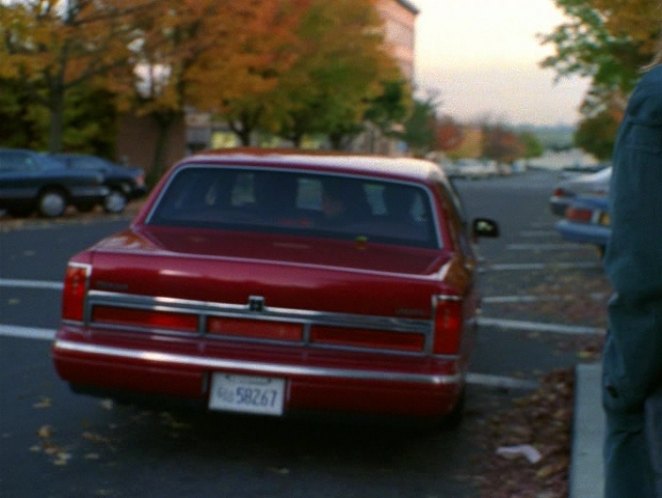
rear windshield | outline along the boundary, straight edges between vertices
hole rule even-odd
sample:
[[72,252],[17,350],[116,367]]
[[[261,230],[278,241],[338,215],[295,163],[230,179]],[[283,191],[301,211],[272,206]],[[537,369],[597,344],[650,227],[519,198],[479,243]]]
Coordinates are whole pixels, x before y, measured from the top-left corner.
[[148,225],[198,227],[230,230],[274,232],[294,235],[363,240],[381,243],[434,248],[439,247],[439,238],[435,228],[428,191],[419,185],[379,180],[373,178],[272,170],[196,166],[183,168],[170,181],[147,221]]

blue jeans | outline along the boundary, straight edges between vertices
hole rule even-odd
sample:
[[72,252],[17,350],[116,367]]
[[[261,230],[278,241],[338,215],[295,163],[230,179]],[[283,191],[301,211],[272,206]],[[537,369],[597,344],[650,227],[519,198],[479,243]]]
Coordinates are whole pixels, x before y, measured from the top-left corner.
[[647,398],[645,406],[646,435],[655,482],[655,488],[658,498],[662,498],[662,388],[660,388]]
[[657,498],[655,490],[654,476],[645,428],[645,418],[643,408],[641,411],[625,412],[618,412],[606,410],[606,436],[604,450],[605,472],[605,498]]

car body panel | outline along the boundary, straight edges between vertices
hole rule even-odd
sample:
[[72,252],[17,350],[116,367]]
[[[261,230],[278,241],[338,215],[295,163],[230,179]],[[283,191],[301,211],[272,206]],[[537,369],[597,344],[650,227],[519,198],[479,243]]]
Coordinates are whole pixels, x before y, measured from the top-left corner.
[[[212,387],[224,375],[282,384],[283,414],[299,410],[342,410],[443,417],[459,405],[475,336],[479,298],[475,284],[476,262],[461,214],[447,191],[448,183],[440,169],[430,162],[328,154],[237,151],[191,157],[174,168],[156,188],[129,229],[109,237],[71,259],[69,270],[85,281],[65,280],[63,321],[53,346],[54,364],[60,376],[82,392],[145,393],[183,398],[212,406]],[[245,186],[248,177],[256,187],[263,176],[281,181],[297,179],[299,203],[307,214],[315,203],[314,182],[342,182],[346,190],[358,181],[365,195],[374,201],[394,189],[419,195],[409,208],[424,223],[433,223],[437,230],[423,243],[401,231],[381,239],[374,226],[393,213],[380,211],[372,224],[353,225],[354,217],[341,227],[359,231],[359,235],[316,228],[314,224],[229,224],[223,221],[227,206],[210,222],[206,213],[223,199],[241,205],[245,215],[252,214],[254,199],[243,191],[221,195],[210,179],[223,178],[223,185]],[[188,198],[193,180],[204,190]],[[280,204],[286,204],[283,186],[278,196]],[[195,199],[202,200],[203,209],[197,210]]]
[[558,221],[555,226],[560,235],[566,240],[579,243],[595,245],[603,251],[607,244],[611,232],[608,212],[608,199],[604,196],[582,196],[576,198],[571,202],[566,210],[566,217],[562,220]]
[[549,199],[549,204],[552,214],[563,217],[566,209],[574,197],[584,195],[606,195],[609,189],[609,184],[611,176],[611,166],[605,166],[604,168],[594,173],[586,174],[582,174],[572,178],[566,179],[558,183]]

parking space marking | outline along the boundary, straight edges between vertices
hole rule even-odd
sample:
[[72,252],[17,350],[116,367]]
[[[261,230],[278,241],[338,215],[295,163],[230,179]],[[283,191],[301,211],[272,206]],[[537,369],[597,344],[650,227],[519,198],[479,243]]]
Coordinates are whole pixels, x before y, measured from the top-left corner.
[[522,389],[529,390],[536,389],[540,385],[536,381],[496,375],[475,373],[468,373],[466,379],[469,384],[505,389]]
[[25,339],[42,340],[53,340],[55,335],[55,330],[51,329],[31,327],[6,325],[0,325],[0,336],[5,337],[21,338]]
[[534,238],[553,237],[558,238],[559,236],[558,232],[551,230],[527,230],[519,232],[521,237],[528,238]]
[[544,302],[550,302],[567,301],[575,299],[574,297],[569,295],[563,296],[544,296],[522,295],[513,295],[511,296],[503,296],[483,297],[482,302],[486,304],[520,304]]
[[559,324],[524,321],[483,317],[479,317],[477,323],[481,326],[512,330],[524,330],[532,332],[541,332],[562,334],[575,335],[605,335],[605,329],[601,327],[578,326]]
[[50,281],[21,280],[15,279],[6,279],[0,278],[0,287],[27,288],[39,289],[58,290],[62,290],[64,284],[60,282]]
[[[511,389],[524,389],[528,390],[537,388],[538,384],[535,380],[528,380],[503,376],[477,373],[467,373],[467,382],[470,384],[496,388]],[[52,341],[55,336],[55,330],[51,329],[8,325],[0,325],[0,337],[8,337],[26,339]]]
[[583,244],[563,243],[557,243],[553,244],[547,243],[541,243],[537,244],[531,243],[513,243],[506,246],[507,250],[529,251],[527,250],[536,251],[563,250],[580,250],[584,251],[590,249]]
[[490,271],[522,271],[541,270],[558,269],[562,270],[573,269],[600,269],[604,266],[598,261],[594,262],[571,262],[565,263],[561,262],[555,263],[513,263],[491,264],[486,265],[486,269]]

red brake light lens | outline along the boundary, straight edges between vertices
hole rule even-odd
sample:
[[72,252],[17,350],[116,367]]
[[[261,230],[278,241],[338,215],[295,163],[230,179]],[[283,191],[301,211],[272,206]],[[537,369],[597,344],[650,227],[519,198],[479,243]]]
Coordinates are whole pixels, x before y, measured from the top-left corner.
[[462,311],[462,302],[458,300],[444,300],[441,298],[435,302],[435,330],[433,350],[434,354],[449,355],[455,355],[459,353],[461,344],[463,324]]
[[65,273],[64,286],[62,305],[62,319],[82,322],[84,318],[85,300],[89,277],[91,272],[91,266],[82,264],[69,264]]
[[210,317],[207,322],[207,330],[210,334],[239,337],[285,341],[301,341],[303,337],[303,328],[301,324],[293,323],[252,320],[223,317]]
[[593,215],[593,211],[589,209],[583,208],[572,207],[568,207],[566,210],[565,215],[567,219],[579,222],[588,223],[591,221]]
[[122,308],[107,306],[95,306],[92,315],[92,321],[100,323],[105,323],[117,325],[125,325],[143,327],[154,329],[163,329],[194,333],[198,331],[198,319],[197,315],[184,313],[153,310]]
[[336,327],[322,326],[312,326],[311,339],[312,343],[340,346],[358,347],[362,348],[406,351],[413,352],[419,352],[423,350],[424,342],[424,338],[421,334],[390,332],[392,331],[349,329]]

